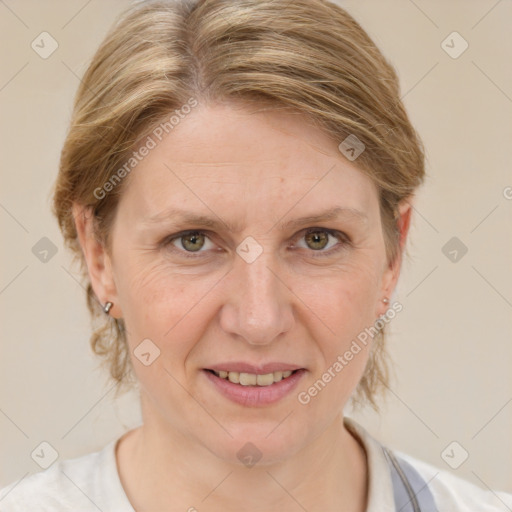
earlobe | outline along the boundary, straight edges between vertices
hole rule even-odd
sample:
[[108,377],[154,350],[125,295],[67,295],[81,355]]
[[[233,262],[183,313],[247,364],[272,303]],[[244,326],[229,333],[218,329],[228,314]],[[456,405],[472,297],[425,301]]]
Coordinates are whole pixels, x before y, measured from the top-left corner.
[[[109,302],[118,304],[117,297],[117,293],[112,273],[110,257],[104,246],[98,239],[94,230],[94,216],[91,208],[76,204],[73,204],[73,215],[77,232],[78,239],[82,250],[92,287],[101,306]],[[111,306],[108,312],[109,315],[116,317],[116,308]]]

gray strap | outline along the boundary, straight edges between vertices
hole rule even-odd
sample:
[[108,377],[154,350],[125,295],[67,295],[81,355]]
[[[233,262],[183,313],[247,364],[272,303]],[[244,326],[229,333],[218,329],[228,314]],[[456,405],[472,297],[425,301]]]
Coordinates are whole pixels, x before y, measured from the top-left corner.
[[433,496],[429,488],[427,483],[413,467],[405,460],[395,455],[387,448],[383,446],[383,450],[386,456],[390,469],[392,480],[396,512],[438,512]]

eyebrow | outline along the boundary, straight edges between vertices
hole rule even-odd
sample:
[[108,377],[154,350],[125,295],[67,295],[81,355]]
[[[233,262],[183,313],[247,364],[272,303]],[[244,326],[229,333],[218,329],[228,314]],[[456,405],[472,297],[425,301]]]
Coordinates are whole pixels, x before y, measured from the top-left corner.
[[[155,215],[148,217],[143,222],[149,224],[154,224],[170,220],[177,224],[182,223],[215,229],[227,228],[230,232],[237,233],[241,231],[239,224],[234,225],[230,223],[225,222],[218,217],[211,217],[184,210],[177,208],[169,208]],[[363,212],[354,208],[336,206],[314,215],[309,215],[283,222],[278,221],[269,231],[277,227],[281,231],[302,226],[306,224],[312,224],[324,221],[335,220],[339,219],[354,220],[359,223],[366,224],[368,220],[368,216]]]

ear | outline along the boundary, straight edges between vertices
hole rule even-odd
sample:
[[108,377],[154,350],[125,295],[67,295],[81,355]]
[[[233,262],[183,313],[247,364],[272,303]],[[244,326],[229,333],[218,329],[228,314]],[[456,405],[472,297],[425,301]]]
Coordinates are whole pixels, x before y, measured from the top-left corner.
[[399,247],[396,255],[393,261],[388,262],[387,267],[384,272],[379,300],[377,307],[377,316],[383,315],[390,305],[383,304],[382,300],[385,296],[390,300],[396,286],[400,273],[404,249],[410,226],[414,197],[410,196],[401,201],[398,206],[398,212],[399,216],[397,220],[397,228],[399,232]]
[[103,244],[99,241],[95,235],[94,228],[94,216],[91,208],[74,203],[72,210],[79,241],[81,247],[84,255],[92,287],[101,305],[104,306],[106,302],[111,301],[113,305],[108,314],[115,318],[121,318],[122,316],[117,294],[117,291],[113,277],[111,258]]

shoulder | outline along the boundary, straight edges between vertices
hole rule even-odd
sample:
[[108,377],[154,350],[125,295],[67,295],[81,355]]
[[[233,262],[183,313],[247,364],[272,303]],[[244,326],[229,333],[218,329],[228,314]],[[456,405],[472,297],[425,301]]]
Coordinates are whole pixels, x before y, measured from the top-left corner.
[[412,501],[416,499],[420,503],[422,511],[474,512],[475,510],[489,512],[512,512],[512,494],[507,492],[491,490],[482,481],[482,485],[476,485],[454,474],[446,469],[442,469],[400,451],[384,445],[373,437],[364,427],[351,418],[345,416],[344,421],[347,428],[360,439],[366,451],[369,469],[369,502],[368,511],[391,511],[400,510],[404,512],[416,509]]
[[433,497],[436,505],[441,510],[447,510],[459,512],[473,512],[478,504],[479,510],[484,510],[489,512],[508,511],[512,510],[512,494],[505,492],[492,490],[478,486],[448,471],[434,466],[402,452],[393,450],[394,454],[402,465],[404,461],[422,477]]
[[98,485],[107,455],[113,448],[113,440],[101,450],[78,457],[57,462],[47,469],[25,477],[18,481],[14,482],[0,490],[0,511],[5,512],[18,512],[30,510],[59,512],[63,511],[86,512],[93,510],[97,512],[99,503],[95,503]]

